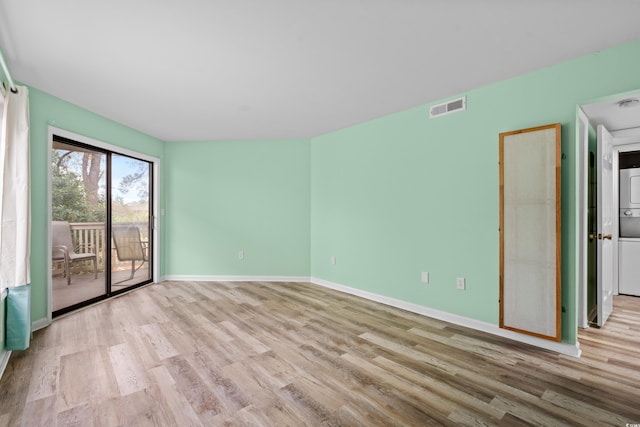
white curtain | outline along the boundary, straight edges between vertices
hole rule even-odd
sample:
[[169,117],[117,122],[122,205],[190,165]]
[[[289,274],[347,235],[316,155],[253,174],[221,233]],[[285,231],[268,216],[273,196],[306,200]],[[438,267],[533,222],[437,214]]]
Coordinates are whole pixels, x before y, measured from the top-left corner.
[[2,123],[0,137],[0,270],[0,288],[21,286],[30,283],[30,198],[29,123],[28,90],[25,86],[17,86],[17,94],[7,89],[2,112]]

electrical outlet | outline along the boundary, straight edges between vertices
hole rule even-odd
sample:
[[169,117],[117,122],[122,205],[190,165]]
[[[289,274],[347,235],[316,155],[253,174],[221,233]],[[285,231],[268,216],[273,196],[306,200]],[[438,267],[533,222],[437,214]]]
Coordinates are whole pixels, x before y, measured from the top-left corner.
[[245,255],[244,251],[239,251],[238,256],[239,260],[244,260],[245,256]]
[[429,273],[427,272],[422,272],[421,275],[421,281],[426,284],[430,283],[429,282]]
[[334,265],[336,264],[336,256],[331,256],[331,264]]
[[466,289],[465,278],[461,277],[458,277],[456,281],[456,283],[457,289],[461,290],[465,290]]

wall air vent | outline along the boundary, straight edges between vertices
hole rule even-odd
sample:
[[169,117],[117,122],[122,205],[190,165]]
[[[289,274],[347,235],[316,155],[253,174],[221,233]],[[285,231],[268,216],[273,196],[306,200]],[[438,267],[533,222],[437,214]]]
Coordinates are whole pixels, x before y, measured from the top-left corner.
[[433,118],[452,113],[454,112],[466,110],[466,96],[440,104],[432,106],[430,109],[430,118]]

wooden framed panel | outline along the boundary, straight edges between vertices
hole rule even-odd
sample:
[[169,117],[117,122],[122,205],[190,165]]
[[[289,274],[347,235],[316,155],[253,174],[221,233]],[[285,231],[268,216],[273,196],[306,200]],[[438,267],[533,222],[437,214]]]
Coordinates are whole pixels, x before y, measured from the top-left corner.
[[560,143],[561,127],[559,123],[532,128],[501,133],[499,150],[500,184],[500,327],[555,341],[561,341],[561,210]]

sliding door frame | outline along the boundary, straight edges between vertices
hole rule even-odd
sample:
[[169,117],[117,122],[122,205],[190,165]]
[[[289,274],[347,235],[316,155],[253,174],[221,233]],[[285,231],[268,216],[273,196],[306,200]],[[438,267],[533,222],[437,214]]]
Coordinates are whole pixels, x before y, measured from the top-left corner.
[[[52,259],[52,246],[51,235],[52,213],[52,152],[54,135],[118,154],[149,162],[153,165],[152,170],[152,180],[151,209],[152,247],[151,262],[152,266],[151,277],[151,283],[157,283],[159,279],[159,256],[160,252],[159,241],[160,228],[159,215],[160,159],[155,157],[114,145],[52,126],[48,126],[47,138],[48,152],[47,199],[47,313],[48,324],[52,322],[52,312],[53,296],[51,271],[53,266]],[[138,288],[137,285],[123,292]]]

